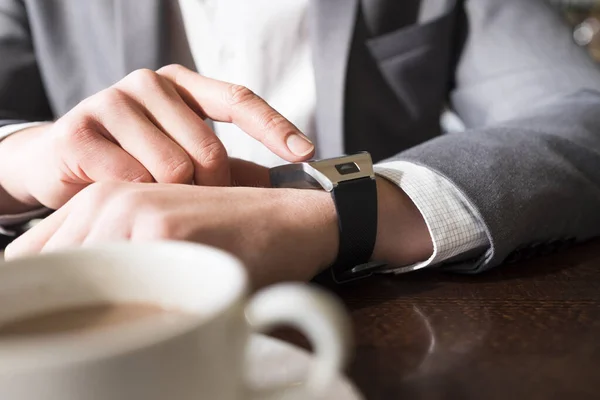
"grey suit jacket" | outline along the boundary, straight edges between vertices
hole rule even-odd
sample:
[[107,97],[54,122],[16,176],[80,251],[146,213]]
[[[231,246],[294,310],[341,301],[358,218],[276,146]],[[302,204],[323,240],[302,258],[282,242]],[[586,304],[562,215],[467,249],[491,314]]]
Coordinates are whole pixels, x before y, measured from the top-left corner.
[[[408,160],[428,167],[448,178],[465,194],[485,224],[492,248],[484,256],[460,264],[465,271],[480,271],[514,258],[552,250],[574,240],[583,240],[600,234],[600,72],[584,52],[571,42],[569,30],[554,11],[541,0],[314,0],[311,4],[311,26],[317,87],[319,144],[335,153],[340,151],[369,150],[376,159]],[[57,118],[86,97],[106,87],[138,68],[157,68],[172,61],[168,47],[170,30],[166,28],[167,0],[0,0],[0,124]],[[461,116],[469,130],[463,133],[441,134],[438,122],[440,111],[449,105]],[[344,133],[345,143],[335,143],[335,133]]]

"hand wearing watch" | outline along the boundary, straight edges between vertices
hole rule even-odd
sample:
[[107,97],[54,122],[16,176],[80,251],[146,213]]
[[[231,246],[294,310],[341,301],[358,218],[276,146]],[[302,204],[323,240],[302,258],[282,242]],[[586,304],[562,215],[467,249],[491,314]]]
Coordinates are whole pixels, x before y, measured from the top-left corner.
[[368,276],[386,264],[371,260],[377,233],[377,187],[370,153],[362,152],[352,155],[316,161],[282,165],[270,169],[270,177],[272,186],[278,188],[323,189],[331,193],[338,217],[339,237],[339,246],[336,260],[331,267],[333,277],[336,282],[343,282]]

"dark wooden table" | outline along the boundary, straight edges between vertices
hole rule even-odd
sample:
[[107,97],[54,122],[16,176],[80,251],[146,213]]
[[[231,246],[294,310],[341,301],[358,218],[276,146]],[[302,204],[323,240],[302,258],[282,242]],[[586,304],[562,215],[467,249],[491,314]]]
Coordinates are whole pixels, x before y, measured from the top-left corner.
[[[433,271],[422,271],[404,275],[376,277],[343,286],[327,285],[329,289],[337,293],[349,308],[354,324],[356,349],[348,374],[368,400],[469,399],[501,400],[534,399],[600,399],[600,240],[567,250],[560,254],[539,258],[529,262],[504,266],[478,276],[464,276]],[[279,331],[276,335],[306,347],[306,341],[298,335],[287,331]]]
[[[330,289],[338,293],[349,309],[354,323],[356,348],[348,373],[368,400],[427,399],[600,399],[600,240],[573,248],[563,253],[536,259],[530,262],[504,266],[478,276],[458,276],[453,274],[428,271],[390,277],[379,277]],[[306,344],[299,336],[285,332],[283,337],[299,344]]]

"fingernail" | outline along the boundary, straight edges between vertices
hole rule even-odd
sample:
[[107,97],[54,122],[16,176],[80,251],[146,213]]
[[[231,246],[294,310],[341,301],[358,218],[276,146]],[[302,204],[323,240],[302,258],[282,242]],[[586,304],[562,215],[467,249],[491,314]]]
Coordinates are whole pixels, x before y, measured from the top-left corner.
[[298,134],[293,134],[288,136],[286,143],[288,147],[291,152],[298,156],[305,156],[312,152],[314,148],[313,143],[306,137],[302,135]]

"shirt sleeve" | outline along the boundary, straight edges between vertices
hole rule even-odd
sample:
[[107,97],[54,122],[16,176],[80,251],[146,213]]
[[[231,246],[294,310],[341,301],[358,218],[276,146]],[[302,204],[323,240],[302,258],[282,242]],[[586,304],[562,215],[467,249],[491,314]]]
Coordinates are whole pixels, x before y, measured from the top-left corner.
[[403,273],[442,263],[447,260],[456,261],[462,255],[478,253],[482,254],[489,248],[490,244],[482,219],[474,208],[456,186],[444,177],[425,167],[404,161],[392,161],[379,164],[374,167],[376,174],[399,186],[410,198],[421,213],[427,226],[433,242],[433,252],[429,259],[409,266],[401,266],[388,271],[398,273]]
[[5,138],[12,134],[24,129],[31,127],[40,125],[46,123],[44,122],[28,122],[24,123],[20,123],[8,125],[0,127],[0,141]]
[[[49,211],[45,208],[41,208],[22,213],[7,215],[0,215],[0,234],[8,236],[13,236],[17,233],[8,227],[22,224],[44,215]],[[29,122],[27,123],[23,123],[8,125],[0,127],[0,141],[12,134],[24,129],[42,124],[45,122]]]

